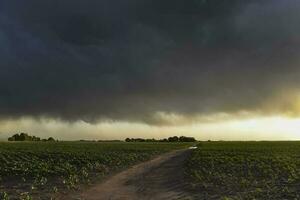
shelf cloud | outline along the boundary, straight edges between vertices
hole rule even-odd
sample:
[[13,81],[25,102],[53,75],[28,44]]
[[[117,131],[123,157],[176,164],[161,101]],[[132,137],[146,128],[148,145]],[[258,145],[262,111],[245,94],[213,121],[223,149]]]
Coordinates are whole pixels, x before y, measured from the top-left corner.
[[90,123],[108,120],[113,120],[156,125],[170,125],[170,121],[184,124],[195,119],[203,120],[203,116],[235,115],[234,113],[256,113],[267,115],[282,113],[289,116],[297,116],[300,109],[299,93],[300,75],[299,59],[300,49],[300,2],[296,0],[246,0],[191,0],[187,1],[177,0],[152,1],[140,0],[88,0],[28,0],[24,1],[10,0],[1,0],[0,5],[0,116],[4,119],[27,117],[37,118],[42,117],[59,119],[63,121],[84,121]]

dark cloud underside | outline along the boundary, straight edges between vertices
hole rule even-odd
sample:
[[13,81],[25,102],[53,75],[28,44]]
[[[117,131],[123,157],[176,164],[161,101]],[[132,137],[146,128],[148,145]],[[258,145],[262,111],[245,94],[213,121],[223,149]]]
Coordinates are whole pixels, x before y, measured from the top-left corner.
[[159,111],[187,114],[260,109],[266,100],[271,98],[277,91],[287,88],[298,90],[299,81],[299,65],[300,36],[299,18],[300,2],[296,0],[246,0],[170,0],[158,1],[132,0],[128,1],[118,0],[42,0],[28,0],[24,1],[10,0],[1,0],[0,6],[0,108],[2,117],[16,117],[25,115],[36,116],[44,115],[62,118],[66,120],[108,118],[127,120],[139,120],[148,121],[152,114]]

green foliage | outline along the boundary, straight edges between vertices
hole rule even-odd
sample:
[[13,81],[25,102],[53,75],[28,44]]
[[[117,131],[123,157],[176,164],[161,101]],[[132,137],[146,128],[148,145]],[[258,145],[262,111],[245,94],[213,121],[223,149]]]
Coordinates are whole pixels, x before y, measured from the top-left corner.
[[8,141],[40,141],[40,138],[35,136],[30,136],[26,133],[22,133],[18,134],[15,134],[11,137],[8,138]]
[[31,136],[26,133],[22,133],[18,134],[15,134],[11,137],[8,138],[8,141],[38,141],[51,142],[55,142],[55,139],[51,137],[50,137],[47,139],[42,139],[42,141],[39,137],[33,136]]
[[9,200],[9,197],[7,193],[5,192],[0,192],[0,199],[3,200]]
[[50,142],[55,142],[55,139],[52,137],[50,137],[46,140]]
[[[138,162],[144,161],[158,154],[171,150],[185,147],[188,144],[182,143],[133,143],[117,142],[113,143],[103,142],[59,142],[39,143],[35,142],[15,143],[0,143],[0,176],[4,180],[0,180],[1,188],[8,192],[2,195],[2,200],[4,195],[21,195],[22,199],[28,199],[33,198],[31,193],[37,194],[41,192],[45,197],[47,193],[55,194],[61,191],[71,189],[78,189],[81,184],[85,184],[98,177],[98,178],[108,174],[114,171],[128,167]],[[12,186],[12,180],[16,183]]]
[[169,137],[168,140],[168,142],[179,142],[179,138],[176,136],[172,136],[174,137]]
[[196,139],[193,137],[180,136],[178,140],[180,141],[178,142],[196,142]]
[[300,199],[299,193],[300,177],[300,142],[201,142],[198,146],[197,150],[193,151],[191,156],[186,163],[186,172],[191,181],[191,186],[203,195],[202,198],[207,199],[213,198],[216,199]]

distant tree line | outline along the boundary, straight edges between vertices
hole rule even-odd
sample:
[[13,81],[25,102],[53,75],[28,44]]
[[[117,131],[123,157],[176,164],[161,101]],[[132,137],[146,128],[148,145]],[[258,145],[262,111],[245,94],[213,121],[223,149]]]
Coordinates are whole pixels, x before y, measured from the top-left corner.
[[78,142],[125,142],[122,140],[90,140],[80,139],[82,140],[78,140]]
[[189,137],[183,136],[177,137],[179,136],[175,136],[171,137],[157,140],[155,139],[151,139],[135,138],[126,138],[125,141],[128,142],[194,142],[197,140],[193,137]]
[[57,141],[54,138],[50,137],[47,139],[42,139],[38,137],[34,136],[31,136],[26,133],[22,133],[18,134],[15,134],[7,139],[9,140],[7,141],[43,141],[52,142]]

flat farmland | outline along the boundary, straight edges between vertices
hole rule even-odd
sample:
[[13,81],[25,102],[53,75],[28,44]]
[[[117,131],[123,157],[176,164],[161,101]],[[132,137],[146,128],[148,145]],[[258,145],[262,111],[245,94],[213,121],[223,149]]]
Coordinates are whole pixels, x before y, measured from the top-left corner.
[[77,190],[112,173],[125,169],[133,165],[150,159],[158,155],[172,150],[184,148],[188,145],[184,143],[136,143],[114,142],[15,142],[2,142],[0,145],[0,199],[55,199],[58,194],[69,192],[73,190]]
[[154,199],[205,199],[231,200],[252,199],[300,199],[299,193],[300,189],[300,142],[198,142],[197,149],[187,149],[196,143],[129,142],[2,142],[0,146],[0,189],[1,199],[105,199]]
[[300,199],[300,142],[201,142],[198,146],[198,150],[194,150],[185,164],[185,169],[186,175],[189,179],[190,189],[195,193],[195,199],[222,199],[226,200],[231,199]]

